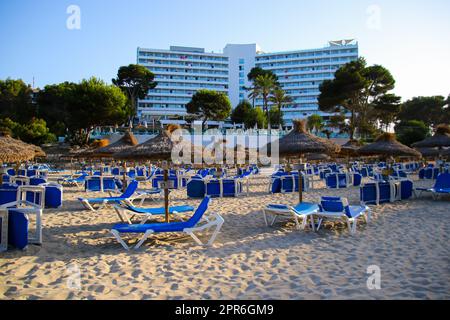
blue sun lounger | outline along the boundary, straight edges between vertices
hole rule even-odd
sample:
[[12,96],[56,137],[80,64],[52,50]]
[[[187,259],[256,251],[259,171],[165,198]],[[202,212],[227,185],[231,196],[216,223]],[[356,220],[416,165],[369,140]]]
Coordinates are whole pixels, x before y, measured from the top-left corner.
[[82,173],[81,175],[75,178],[71,177],[66,178],[62,178],[57,180],[59,184],[64,185],[74,186],[79,187],[84,184],[88,175],[87,173]]
[[[130,183],[125,191],[122,195],[114,197],[92,198],[77,198],[82,203],[85,208],[95,212],[103,208],[107,204],[111,202],[117,203],[122,201],[127,202],[131,205],[132,197],[136,191],[138,187],[138,182],[134,180]],[[99,207],[94,208],[93,204],[99,204]]]
[[193,233],[198,232],[214,227],[215,229],[206,245],[211,245],[217,236],[225,220],[219,214],[214,213],[212,217],[208,218],[205,216],[210,202],[210,198],[206,196],[202,201],[190,219],[184,222],[163,223],[143,224],[117,224],[113,226],[111,232],[117,240],[127,251],[130,247],[121,237],[122,234],[143,234],[136,244],[133,248],[138,249],[145,241],[149,236],[155,233],[167,233],[180,232],[185,233],[192,237],[197,244],[201,245],[205,244]]
[[[144,219],[139,223],[145,224],[150,217],[156,216],[160,216],[165,214],[165,207],[147,208],[140,208],[133,206],[123,201],[120,205],[113,206],[122,222],[126,222],[127,223],[132,224],[132,220],[134,216],[139,215],[144,216]],[[194,211],[195,209],[194,207],[186,205],[179,206],[173,206],[169,207],[169,214],[176,214],[190,212]],[[126,213],[131,211],[131,216]]]
[[416,188],[417,191],[420,191],[419,196],[420,196],[422,192],[431,192],[432,194],[433,199],[437,199],[439,196],[444,195],[450,195],[450,174],[448,173],[442,173],[437,176],[437,179],[433,188]]
[[370,215],[371,211],[369,207],[364,205],[350,206],[346,198],[334,197],[321,197],[320,211],[314,214],[314,218],[316,215],[319,219],[317,230],[319,230],[322,223],[324,219],[342,220],[346,223],[349,230],[351,234],[356,233],[356,227],[358,218],[363,218],[367,224],[370,220]]
[[[319,211],[319,207],[317,204],[307,203],[303,202],[295,206],[291,206],[280,204],[270,204],[262,210],[266,226],[273,226],[277,218],[277,217],[284,216],[293,217],[297,228],[299,231],[300,229],[304,230],[307,224],[309,218],[315,213]],[[268,219],[268,215],[272,215],[273,217],[269,223]],[[314,232],[315,227],[312,223],[311,226]],[[300,224],[299,220],[303,221]]]

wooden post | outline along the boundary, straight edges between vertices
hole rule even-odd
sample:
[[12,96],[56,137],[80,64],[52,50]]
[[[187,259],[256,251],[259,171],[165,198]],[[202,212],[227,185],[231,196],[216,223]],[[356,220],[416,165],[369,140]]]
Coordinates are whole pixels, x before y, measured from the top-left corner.
[[303,182],[301,171],[301,166],[300,166],[302,162],[302,156],[300,153],[300,164],[298,168],[299,180],[298,178],[299,184],[299,203],[301,204],[303,201],[303,193],[302,180]]
[[124,169],[123,176],[123,183],[122,192],[126,192],[125,191],[127,187],[127,180],[126,176],[127,174],[126,172],[127,168],[126,161],[124,161],[123,164],[123,171]]
[[168,175],[168,165],[167,161],[163,161],[164,177],[164,186],[163,184],[164,190],[164,198],[165,218],[165,222],[168,223],[170,222],[169,209],[169,202]]
[[4,170],[5,171],[3,167],[3,163],[1,161],[0,163],[0,186],[4,185],[3,184],[4,179],[3,181]]

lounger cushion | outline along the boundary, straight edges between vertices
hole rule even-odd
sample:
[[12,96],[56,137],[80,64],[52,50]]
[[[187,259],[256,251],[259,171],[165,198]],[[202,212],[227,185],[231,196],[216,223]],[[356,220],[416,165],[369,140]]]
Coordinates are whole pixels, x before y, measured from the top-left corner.
[[[133,212],[145,214],[160,215],[165,214],[165,208],[163,207],[151,208],[139,208],[132,206],[126,206],[126,208]],[[196,209],[194,207],[186,205],[181,205],[183,206],[175,206],[169,207],[169,213],[180,212],[188,212],[193,211]]]
[[114,225],[112,229],[117,231],[121,233],[144,233],[149,230],[153,230],[155,233],[162,232],[178,232],[182,231],[187,228],[185,222],[175,222],[171,223],[139,224],[118,224]]
[[143,224],[118,224],[114,225],[112,229],[117,231],[121,233],[144,233],[149,230],[153,230],[155,233],[162,232],[178,232],[182,231],[187,228],[191,228],[195,226],[200,220],[209,207],[210,198],[206,196],[202,201],[191,218],[187,221],[183,222],[163,223]]

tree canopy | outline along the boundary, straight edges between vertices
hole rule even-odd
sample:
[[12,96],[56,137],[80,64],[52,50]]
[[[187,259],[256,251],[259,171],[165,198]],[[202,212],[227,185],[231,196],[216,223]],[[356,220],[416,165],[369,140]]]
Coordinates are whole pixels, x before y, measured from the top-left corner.
[[421,120],[428,126],[435,127],[441,123],[450,123],[450,108],[447,106],[449,102],[445,100],[444,96],[432,96],[426,97],[420,96],[422,97],[415,97],[405,102],[401,106],[401,110],[398,117],[401,121],[417,120]]
[[190,102],[186,106],[187,112],[190,114],[195,115],[203,119],[203,126],[208,120],[221,121],[227,119],[230,115],[232,110],[231,103],[228,97],[225,93],[209,90],[198,90],[193,96]]
[[61,131],[68,130],[70,138],[77,137],[73,143],[80,144],[87,143],[89,134],[95,126],[110,125],[119,124],[124,122],[130,114],[131,111],[127,104],[127,99],[123,92],[117,87],[113,85],[109,85],[94,77],[76,84],[67,82],[55,85],[47,86],[38,94],[39,114],[48,121],[50,128],[55,128]]
[[422,121],[418,120],[405,120],[407,121],[402,121],[395,126],[395,131],[397,135],[398,141],[410,147],[413,143],[423,140],[430,135],[430,130],[428,126]]
[[45,120],[39,119],[34,118],[25,124],[21,124],[17,122],[15,122],[9,118],[0,119],[0,131],[9,133],[12,137],[17,138],[25,142],[37,145],[41,145],[47,143],[55,142],[57,140],[56,137],[47,127]]
[[247,77],[250,82],[254,82],[258,76],[262,76],[267,75],[273,78],[277,86],[279,85],[278,80],[278,78],[273,71],[269,70],[262,69],[261,67],[253,67],[249,73],[248,73]]
[[157,86],[157,82],[154,81],[154,74],[144,66],[135,64],[131,64],[129,65],[120,67],[116,78],[112,79],[112,83],[120,88],[125,93],[129,100],[131,105],[131,110],[135,115],[137,111],[137,99],[144,99],[146,96],[149,90],[153,89]]
[[0,118],[9,118],[14,121],[25,122],[30,121],[35,115],[35,108],[32,103],[32,88],[19,79],[17,80],[7,78],[6,80],[0,80]]
[[265,116],[260,108],[253,108],[249,101],[243,99],[236,107],[232,112],[231,116],[231,120],[235,123],[243,123],[246,128],[253,128],[256,124],[260,128],[264,128],[266,121]]
[[[369,66],[368,67],[364,57],[346,64],[336,71],[334,80],[326,80],[321,84],[320,89],[321,94],[318,99],[319,105],[319,110],[327,112],[333,112],[346,110],[351,113],[350,124],[349,130],[352,140],[357,129],[360,133],[369,132],[373,129],[374,125],[372,120],[375,115],[374,108],[375,104],[384,105],[388,99],[384,97],[395,85],[395,81],[389,70],[379,65]],[[395,100],[392,94],[389,101]]]

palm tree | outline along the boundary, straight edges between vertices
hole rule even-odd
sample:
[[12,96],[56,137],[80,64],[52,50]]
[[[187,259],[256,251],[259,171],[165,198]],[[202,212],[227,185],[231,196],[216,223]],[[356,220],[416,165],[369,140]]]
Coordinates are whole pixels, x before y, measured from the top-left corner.
[[281,110],[284,105],[292,102],[293,100],[291,96],[287,95],[285,91],[283,89],[279,88],[275,88],[272,93],[273,94],[269,97],[269,101],[276,105],[278,108],[279,113],[280,113],[278,118],[281,119]]
[[245,89],[250,92],[248,96],[248,98],[252,100],[252,107],[255,108],[255,100],[260,96],[260,92],[259,88],[253,87],[246,87]]
[[307,120],[307,126],[310,131],[315,131],[316,133],[320,131],[324,126],[323,119],[320,115],[312,114],[314,115],[309,116]]
[[263,110],[265,111],[268,121],[268,129],[272,128],[271,127],[270,120],[268,109],[268,103],[269,97],[273,91],[277,87],[276,80],[273,76],[268,74],[264,74],[257,77],[254,82],[254,86],[252,92],[249,96],[261,97],[263,100]]

